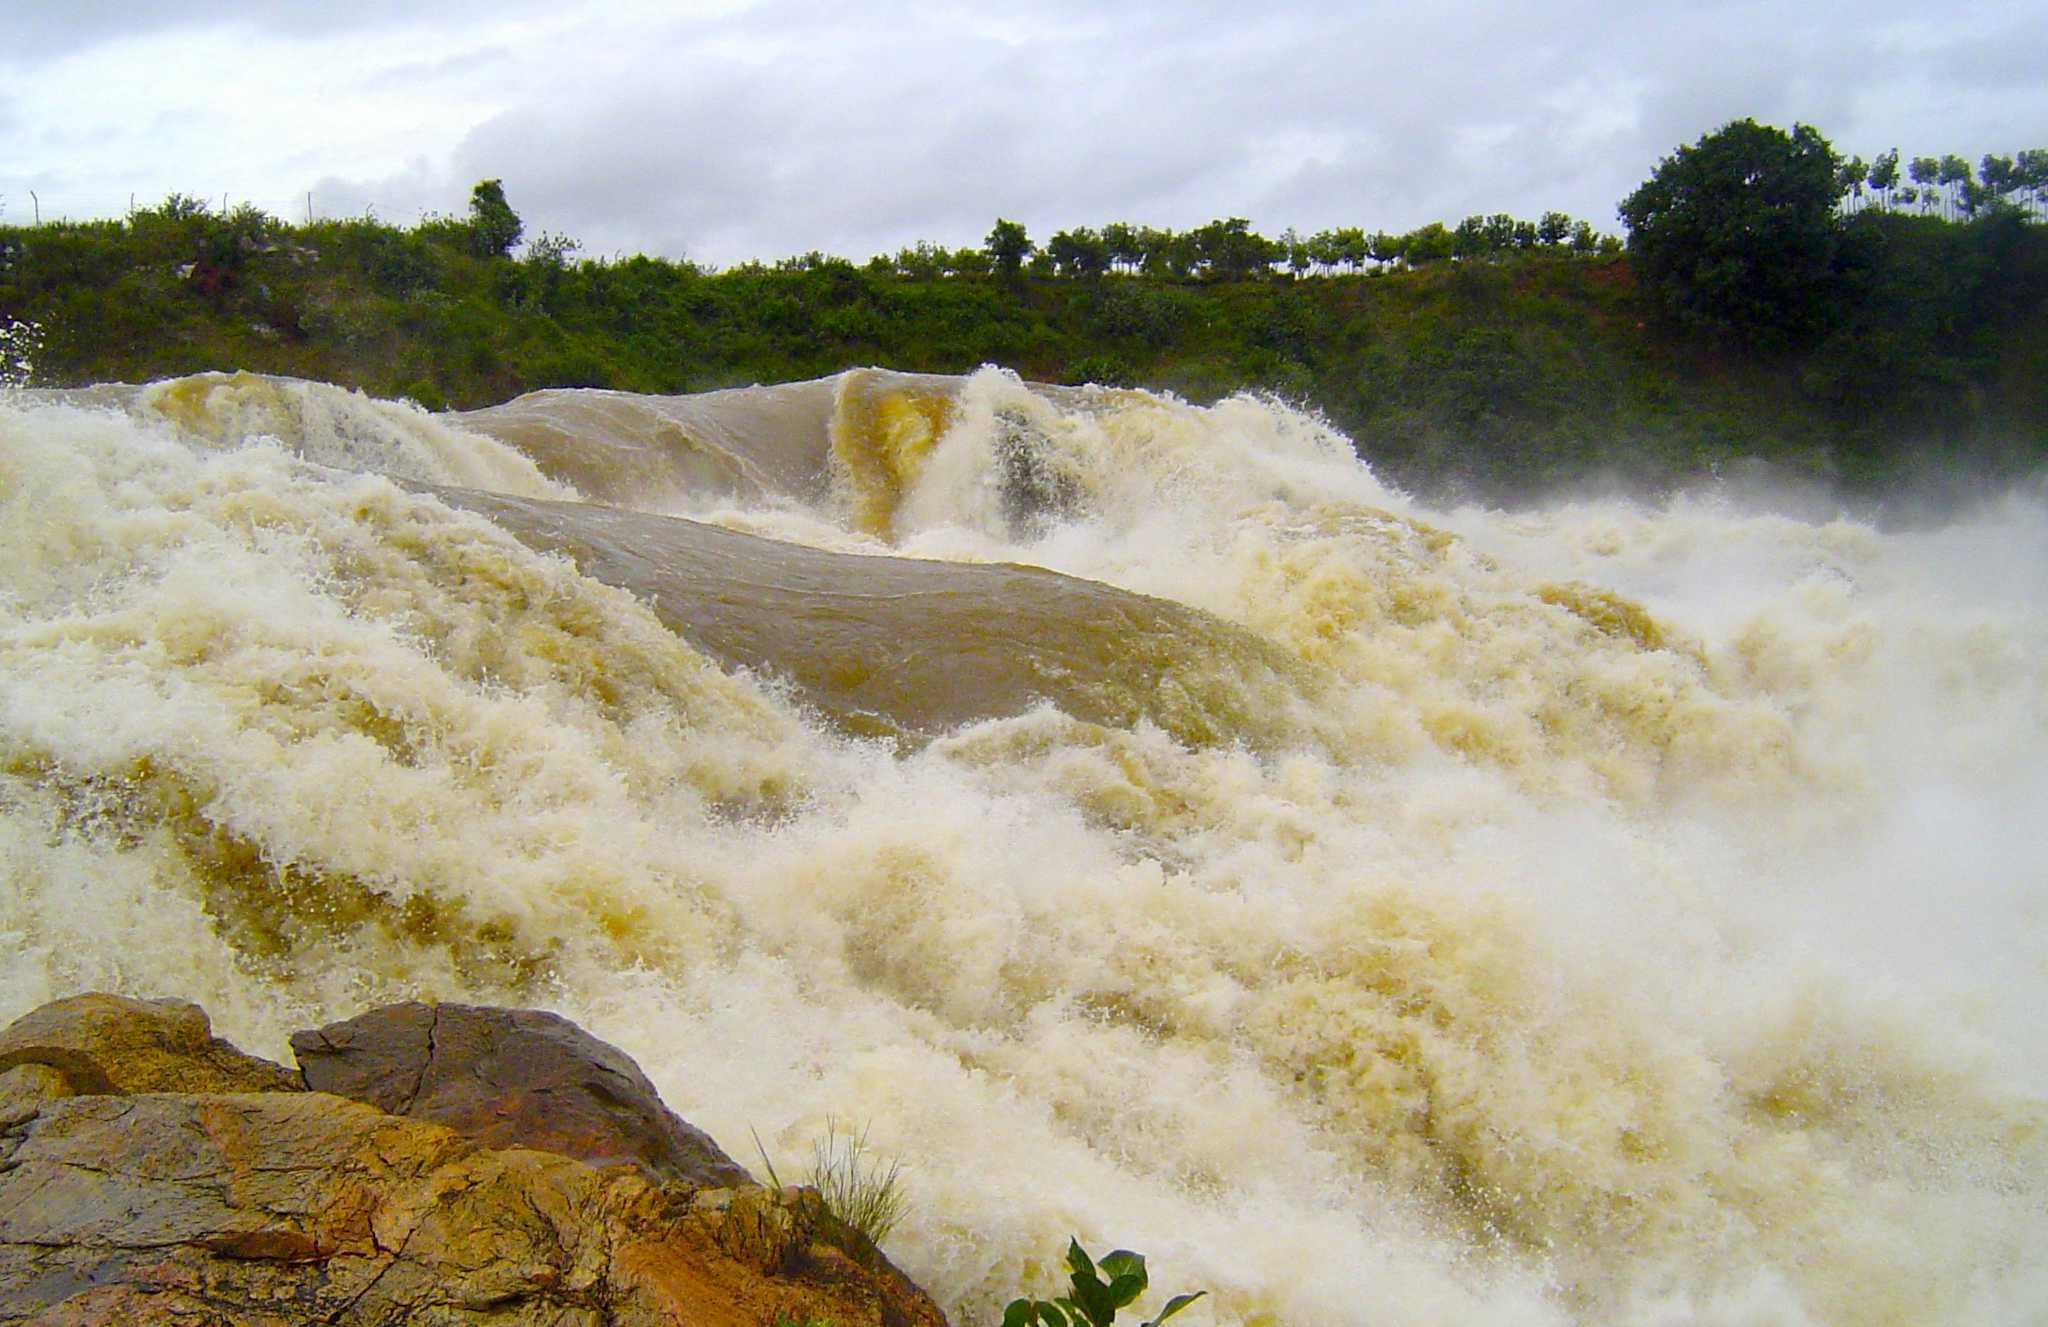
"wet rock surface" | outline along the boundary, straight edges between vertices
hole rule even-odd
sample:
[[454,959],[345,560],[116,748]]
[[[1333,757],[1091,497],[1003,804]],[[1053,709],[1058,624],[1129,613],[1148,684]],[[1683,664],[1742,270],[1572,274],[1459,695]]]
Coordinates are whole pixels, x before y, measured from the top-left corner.
[[540,1147],[598,1165],[632,1163],[658,1178],[714,1187],[753,1183],[753,1178],[705,1135],[670,1113],[633,1059],[550,1012],[446,1004],[410,1003],[384,1007],[291,1039],[306,1087],[359,1100],[395,1115],[437,1122],[488,1145]]
[[45,1004],[0,1031],[0,1073],[23,1064],[41,1064],[60,1072],[75,1093],[300,1091],[300,1078],[286,1067],[246,1054],[212,1034],[209,1018],[197,1004],[173,999],[149,1001],[91,992]]
[[[38,1010],[0,1034],[0,1045],[71,1051],[72,1067],[25,1059],[0,1072],[0,1323],[161,1325],[240,1324],[502,1324],[609,1327],[688,1323],[724,1327],[794,1321],[945,1327],[931,1300],[861,1241],[838,1238],[810,1217],[814,1196],[743,1184],[721,1188],[658,1178],[645,1164],[594,1165],[527,1140],[503,1147],[440,1124],[316,1090],[165,1091],[123,1085],[247,1071],[253,1082],[276,1083],[212,1037],[196,1007],[125,1002],[87,1006],[97,1036],[86,1050],[66,1028],[79,1026],[78,1010]],[[516,1011],[475,1011],[484,1048],[536,1024]],[[549,1015],[543,1042],[592,1043],[630,1066],[630,1059]],[[453,1046],[435,1036],[428,1067],[461,1077]],[[148,1073],[119,1060],[118,1046],[141,1046]],[[385,1099],[393,1089],[359,1075],[365,1093]],[[416,1026],[415,1005],[391,1015],[397,1027]]]

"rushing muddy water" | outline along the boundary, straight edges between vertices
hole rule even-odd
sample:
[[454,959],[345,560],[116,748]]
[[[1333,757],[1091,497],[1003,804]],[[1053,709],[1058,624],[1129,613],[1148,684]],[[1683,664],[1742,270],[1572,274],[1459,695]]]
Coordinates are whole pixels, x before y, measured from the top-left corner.
[[888,1249],[963,1322],[990,1321],[1013,1293],[1051,1291],[1068,1235],[1146,1251],[1159,1289],[1208,1288],[1187,1323],[1986,1323],[2048,1315],[2048,1058],[2038,1012],[2048,988],[2048,504],[2019,494],[1908,532],[1773,516],[1712,499],[1431,513],[1379,485],[1345,440],[1307,416],[1251,399],[1200,409],[1149,395],[859,371],[819,382],[670,399],[553,391],[459,417],[246,374],[0,399],[0,1013],[86,987],[200,999],[237,1042],[282,1058],[289,1031],[408,996],[546,1005],[635,1054],[677,1110],[743,1155],[754,1128],[787,1175],[835,1118],[905,1162],[912,1211]]

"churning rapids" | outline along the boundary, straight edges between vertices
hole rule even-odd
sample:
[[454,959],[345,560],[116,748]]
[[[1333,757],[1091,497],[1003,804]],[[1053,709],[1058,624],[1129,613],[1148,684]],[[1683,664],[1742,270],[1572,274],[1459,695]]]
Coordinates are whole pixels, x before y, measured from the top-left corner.
[[964,1324],[990,1321],[1013,1293],[1050,1293],[1067,1237],[1144,1250],[1161,1290],[1211,1290],[1181,1321],[1267,1324],[2018,1323],[2048,1316],[2048,502],[2021,494],[1913,532],[1759,514],[1722,499],[1433,513],[1383,486],[1326,425],[1256,399],[1199,408],[1142,393],[1032,388],[992,369],[960,380],[857,371],[819,382],[676,398],[556,391],[443,417],[314,384],[232,375],[0,399],[0,1017],[87,987],[200,1000],[235,1042],[283,1058],[286,1033],[409,996],[553,1007],[634,1054],[680,1114],[744,1152],[751,1127],[787,1174],[831,1121],[868,1125],[871,1147],[904,1158],[911,1210],[889,1251]]

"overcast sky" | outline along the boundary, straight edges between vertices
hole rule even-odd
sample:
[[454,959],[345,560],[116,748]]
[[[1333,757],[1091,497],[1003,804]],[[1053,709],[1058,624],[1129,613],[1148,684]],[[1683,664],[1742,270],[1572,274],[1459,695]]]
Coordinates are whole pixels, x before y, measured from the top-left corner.
[[215,0],[0,0],[0,221],[117,215],[173,191],[258,205],[289,219],[363,213],[410,225],[424,212],[463,213],[474,181],[500,176],[531,237],[546,229],[580,239],[587,257],[644,251],[716,264],[820,250],[859,259],[922,239],[978,246],[998,214],[1025,222],[1033,235],[1118,220],[1179,228],[1244,215],[1264,234],[1346,225],[1402,230],[1475,212],[1564,210],[1616,231],[1615,204],[1673,149],[1734,118],[1816,125],[1842,153],[1967,156],[2048,145],[2048,0],[1682,3],[1563,0],[1547,5],[1128,0],[1115,4],[1014,0],[1000,5],[722,0],[696,2]]

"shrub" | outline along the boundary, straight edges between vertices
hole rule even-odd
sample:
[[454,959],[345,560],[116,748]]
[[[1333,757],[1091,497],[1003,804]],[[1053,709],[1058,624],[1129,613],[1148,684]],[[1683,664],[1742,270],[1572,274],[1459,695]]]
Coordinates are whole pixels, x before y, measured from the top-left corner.
[[[1098,1267],[1075,1239],[1071,1239],[1067,1257],[1072,1293],[1051,1302],[1020,1298],[1009,1303],[1004,1314],[1004,1327],[1112,1327],[1118,1311],[1135,1301],[1147,1289],[1148,1279],[1144,1256],[1122,1248],[1104,1256]],[[1207,1293],[1198,1291],[1174,1296],[1156,1317],[1144,1323],[1142,1327],[1156,1327]]]
[[8,317],[0,320],[0,389],[30,387],[35,371],[35,359],[42,346],[43,332],[38,324]]

